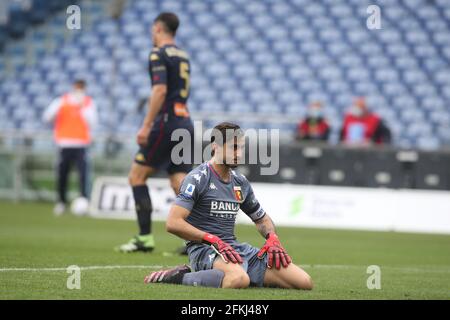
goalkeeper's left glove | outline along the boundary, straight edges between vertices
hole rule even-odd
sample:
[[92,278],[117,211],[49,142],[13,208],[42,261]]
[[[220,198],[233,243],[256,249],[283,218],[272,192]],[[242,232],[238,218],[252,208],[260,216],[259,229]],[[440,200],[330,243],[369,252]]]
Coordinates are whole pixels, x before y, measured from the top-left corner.
[[292,260],[280,243],[278,236],[274,233],[269,233],[266,237],[266,241],[264,245],[260,250],[257,255],[258,259],[262,259],[267,252],[268,256],[268,268],[272,268],[275,259],[275,265],[276,269],[280,269],[280,262],[285,269],[292,261]]

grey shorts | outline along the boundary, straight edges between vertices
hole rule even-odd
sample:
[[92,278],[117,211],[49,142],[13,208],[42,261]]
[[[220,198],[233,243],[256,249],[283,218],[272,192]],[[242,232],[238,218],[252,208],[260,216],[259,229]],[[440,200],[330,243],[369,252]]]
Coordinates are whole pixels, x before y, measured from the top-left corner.
[[[258,259],[257,256],[259,249],[252,246],[247,243],[239,243],[235,241],[233,242],[227,241],[240,255],[244,261],[241,265],[250,277],[250,285],[256,287],[262,287],[264,283],[264,278],[267,265],[267,255],[262,259]],[[199,244],[195,243],[188,246],[188,253],[191,267],[193,271],[197,271],[213,269],[213,264],[216,258],[220,258],[211,246],[206,244]]]

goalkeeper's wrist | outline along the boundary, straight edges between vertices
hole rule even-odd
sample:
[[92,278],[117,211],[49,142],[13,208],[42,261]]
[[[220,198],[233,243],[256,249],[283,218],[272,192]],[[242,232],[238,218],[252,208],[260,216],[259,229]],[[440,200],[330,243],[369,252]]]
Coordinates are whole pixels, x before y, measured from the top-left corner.
[[274,237],[278,239],[278,237],[275,232],[270,232],[266,234],[265,239],[267,240],[272,237]]
[[207,244],[211,244],[216,243],[221,240],[220,238],[216,236],[209,233],[205,233],[205,234],[202,239],[202,242]]

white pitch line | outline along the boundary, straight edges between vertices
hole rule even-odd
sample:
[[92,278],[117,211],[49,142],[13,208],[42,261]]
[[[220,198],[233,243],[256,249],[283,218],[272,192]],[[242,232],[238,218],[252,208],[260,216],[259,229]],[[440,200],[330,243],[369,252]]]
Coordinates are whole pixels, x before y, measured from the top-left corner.
[[[450,266],[448,267],[425,266],[419,267],[401,267],[387,266],[379,265],[381,270],[385,269],[389,270],[407,272],[417,272],[440,273],[450,273]],[[369,266],[355,265],[321,265],[299,265],[300,267],[308,269],[308,268],[317,269],[365,269]]]
[[[149,265],[105,265],[103,266],[81,266],[79,270],[101,270],[124,269],[156,269],[171,268],[175,266]],[[395,271],[408,272],[449,273],[450,273],[450,267],[428,267],[426,266],[413,268],[411,267],[397,267],[380,265],[380,270],[386,269]],[[69,266],[67,267],[34,268],[16,268],[12,267],[8,268],[0,268],[0,272],[43,272],[62,271],[66,271]],[[369,266],[355,265],[319,265],[298,265],[301,267],[307,269],[360,269],[364,270]]]
[[[165,266],[157,265],[147,265],[149,266],[143,265],[106,265],[104,266],[90,266],[80,267],[80,270],[95,270],[118,269],[159,269],[166,268]],[[67,267],[44,268],[0,268],[0,272],[17,271],[29,271],[33,272],[58,271],[66,271],[69,266]]]

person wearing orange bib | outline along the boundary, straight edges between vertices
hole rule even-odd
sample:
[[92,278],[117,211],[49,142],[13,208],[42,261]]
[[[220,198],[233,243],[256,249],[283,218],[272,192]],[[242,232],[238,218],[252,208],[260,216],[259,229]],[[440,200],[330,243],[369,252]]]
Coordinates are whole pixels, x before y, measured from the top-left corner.
[[67,200],[67,185],[69,173],[73,164],[75,164],[79,174],[80,190],[81,197],[87,200],[88,196],[88,170],[87,151],[92,139],[91,133],[93,128],[97,122],[97,116],[96,107],[93,99],[85,93],[86,85],[85,80],[76,80],[73,85],[73,90],[57,98],[48,106],[43,115],[43,121],[53,124],[54,139],[59,151],[59,158],[57,170],[57,178],[58,200],[53,212],[57,215],[61,214],[66,210]]

